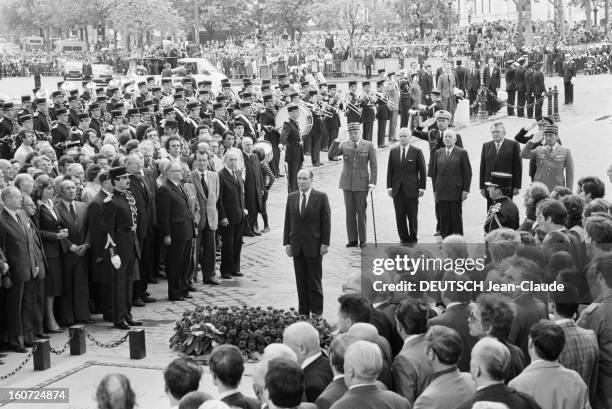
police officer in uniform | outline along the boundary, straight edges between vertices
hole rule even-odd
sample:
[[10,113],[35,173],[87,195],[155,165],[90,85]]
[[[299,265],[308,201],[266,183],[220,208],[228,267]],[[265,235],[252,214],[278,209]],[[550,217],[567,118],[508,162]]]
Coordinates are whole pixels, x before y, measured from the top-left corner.
[[343,155],[343,169],[339,184],[339,188],[343,190],[346,215],[346,221],[348,241],[347,247],[366,247],[366,212],[368,192],[376,186],[377,174],[377,161],[375,149],[372,142],[361,139],[360,123],[354,122],[347,125],[349,135],[349,139],[341,141],[339,137],[333,142],[328,154],[330,158],[339,155]]
[[51,96],[53,104],[53,105],[49,110],[49,116],[52,121],[58,120],[57,119],[57,115],[55,111],[60,108],[64,108],[63,94],[62,91],[55,91],[51,93]]
[[138,326],[143,324],[133,320],[131,312],[132,302],[133,282],[139,279],[138,265],[140,256],[140,250],[136,234],[137,226],[137,211],[135,201],[129,189],[130,180],[129,174],[124,166],[109,169],[109,176],[114,187],[113,193],[103,200],[103,222],[107,238],[105,247],[113,267],[111,285],[112,310],[114,327],[123,330],[129,330],[131,326]]
[[49,118],[47,114],[47,100],[43,98],[38,98],[34,100],[34,104],[37,110],[33,115],[34,121],[34,129],[37,133],[42,134],[49,135],[51,131],[51,124]]
[[289,193],[298,190],[297,179],[297,173],[302,168],[304,157],[301,134],[299,127],[298,120],[300,112],[298,105],[293,104],[288,107],[289,120],[284,123],[281,133],[280,139],[280,143],[286,146],[285,155],[285,160],[287,163],[287,178],[288,191]]
[[490,181],[485,182],[489,196],[492,200],[493,204],[489,208],[484,227],[485,234],[493,230],[501,228],[509,228],[515,230],[519,228],[520,221],[519,218],[519,211],[517,205],[508,197],[512,190],[512,185],[513,179],[512,174],[503,172],[491,172]]
[[573,85],[572,80],[576,75],[576,67],[574,61],[571,59],[570,54],[565,54],[565,60],[563,63],[563,72],[564,90],[564,94],[565,100],[564,104],[573,104]]
[[71,131],[69,127],[68,120],[68,110],[65,108],[60,108],[55,110],[57,117],[57,123],[52,127],[51,134],[52,140],[52,144],[59,156],[64,149],[66,141],[68,141],[70,136]]
[[515,73],[516,71],[514,62],[512,60],[506,61],[507,67],[505,74],[506,89],[508,97],[507,100],[507,116],[515,116],[514,108],[515,110],[516,90]]
[[531,119],[533,118],[534,106],[534,92],[533,75],[534,71],[533,71],[531,62],[527,62],[527,66],[525,72],[525,77],[526,93],[525,97],[527,106],[526,105],[527,117]]
[[526,70],[524,66],[525,60],[524,56],[517,60],[518,64],[519,64],[515,71],[515,78],[517,93],[517,117],[524,117],[525,102],[526,94],[526,83],[525,76]]

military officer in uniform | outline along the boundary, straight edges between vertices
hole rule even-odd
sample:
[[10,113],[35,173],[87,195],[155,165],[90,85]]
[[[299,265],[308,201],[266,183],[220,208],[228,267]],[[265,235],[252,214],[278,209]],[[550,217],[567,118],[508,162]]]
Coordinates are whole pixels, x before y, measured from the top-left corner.
[[519,229],[519,211],[517,206],[509,196],[512,190],[512,186],[513,178],[512,174],[503,172],[491,172],[490,181],[484,182],[487,187],[488,195],[491,199],[493,203],[489,208],[484,227],[485,234],[493,230],[500,228],[509,228],[515,230]]
[[285,160],[287,163],[287,177],[288,191],[289,193],[298,190],[297,179],[297,173],[302,167],[304,156],[301,135],[298,122],[299,114],[300,113],[298,105],[294,104],[288,106],[289,120],[284,123],[281,133],[280,139],[280,143],[285,146]]
[[143,323],[133,320],[131,313],[132,303],[133,282],[139,279],[138,265],[140,256],[140,250],[136,234],[137,226],[137,211],[135,201],[129,189],[130,179],[129,174],[124,166],[120,166],[109,169],[109,176],[113,186],[113,193],[105,198],[103,202],[103,219],[104,229],[107,236],[105,248],[112,264],[111,297],[113,321],[115,328],[127,330],[132,326],[139,326]]
[[573,104],[573,85],[572,80],[576,75],[576,67],[574,62],[571,58],[569,54],[565,54],[565,60],[563,63],[563,72],[564,90],[564,94],[565,100],[564,104]]
[[[566,186],[571,190],[573,186],[574,176],[574,168],[573,161],[570,150],[566,147],[562,146],[558,143],[558,129],[557,125],[547,125],[542,134],[536,134],[523,148],[521,152],[521,158],[528,159],[534,158],[536,162],[536,170],[533,181],[544,183],[549,189],[551,193],[556,186]],[[534,149],[534,146],[542,140],[543,137],[545,144]]]
[[343,169],[340,180],[339,187],[343,191],[346,214],[346,221],[348,241],[347,247],[366,247],[367,240],[366,235],[366,219],[367,193],[376,186],[377,174],[377,160],[374,146],[371,142],[361,139],[360,123],[347,123],[349,139],[341,141],[339,137],[333,142],[328,154],[330,158],[340,155],[344,156]]

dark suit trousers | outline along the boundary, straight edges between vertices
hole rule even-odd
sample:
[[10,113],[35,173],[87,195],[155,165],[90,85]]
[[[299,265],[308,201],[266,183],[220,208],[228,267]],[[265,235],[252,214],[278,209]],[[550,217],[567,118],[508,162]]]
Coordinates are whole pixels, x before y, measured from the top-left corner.
[[400,128],[402,128],[407,127],[409,120],[409,108],[404,108],[400,110]]
[[517,116],[520,117],[524,117],[524,112],[526,96],[524,92],[519,91],[517,94]]
[[298,190],[297,179],[297,174],[302,167],[303,162],[299,161],[287,161],[288,168],[287,172],[287,176],[288,192],[290,193]]
[[84,256],[71,266],[64,265],[63,278],[63,291],[61,296],[59,305],[60,311],[59,319],[60,323],[67,324],[90,319],[89,302],[88,303],[89,289],[88,276],[86,266],[86,256]]
[[368,121],[364,121],[363,123],[363,127],[362,136],[363,139],[371,142],[372,141],[373,131],[373,122]]
[[44,280],[36,279],[31,279],[24,284],[21,312],[21,317],[23,333],[23,340],[27,343],[33,343],[36,339],[36,335],[43,333],[44,296]]
[[532,92],[531,94],[526,95],[526,101],[527,105],[526,109],[527,117],[531,119],[532,117],[533,119],[534,107],[534,103],[535,99]]
[[167,249],[166,256],[165,268],[168,284],[168,298],[173,299],[183,297],[188,294],[187,287],[188,276],[191,275],[192,259],[191,257],[192,239],[184,241],[172,240]]
[[311,134],[309,133],[303,136],[303,151],[305,155],[310,155],[311,139]]
[[378,121],[377,119],[377,131],[378,147],[380,147],[384,146],[386,129],[388,120],[384,119],[384,120],[379,119]]
[[541,118],[542,116],[542,109],[544,100],[542,98],[538,98],[538,99],[535,103],[535,119]]
[[515,114],[514,109],[515,108],[516,90],[510,90],[508,91],[507,92],[508,96],[507,103],[507,113],[509,116],[513,116]]
[[369,80],[372,74],[372,65],[366,65],[365,68],[366,74],[366,78]]
[[339,131],[339,127],[334,124],[330,124],[331,121],[327,123],[327,143],[326,145],[322,145],[325,149],[329,150],[330,147],[334,140],[338,137]]
[[346,214],[346,221],[348,241],[349,243],[354,242],[365,243],[367,242],[366,233],[366,221],[367,197],[368,191],[359,191],[355,192],[347,190],[343,190]]
[[242,222],[235,224],[230,222],[226,227],[220,226],[219,229],[220,230],[222,243],[220,271],[222,275],[230,275],[233,273],[240,272],[240,259],[242,244]]
[[202,269],[203,281],[212,280],[215,276],[215,266],[216,248],[215,231],[210,230],[208,222],[198,236],[199,260]]
[[487,108],[489,115],[493,115],[496,111],[498,102],[497,103],[496,97],[497,99],[497,91],[493,89],[489,89],[487,93],[487,98],[486,102]]
[[153,252],[154,244],[152,235],[147,235],[139,244],[141,247],[141,257],[139,263],[139,267],[140,279],[133,284],[133,298],[136,299],[143,298],[148,288],[148,279],[154,277],[153,256]]
[[308,315],[311,313],[321,315],[323,311],[322,269],[322,256],[310,258],[304,256],[303,252],[299,255],[293,257],[299,305],[298,310],[299,314]]
[[470,114],[474,114],[474,113],[478,112],[478,106],[472,107],[478,96],[478,89],[472,89],[468,90],[468,96],[470,104]]
[[573,101],[573,84],[570,82],[564,82],[564,97],[565,103],[572,103]]
[[119,324],[132,317],[131,312],[132,305],[133,283],[132,278],[134,269],[138,268],[138,258],[134,258],[126,262],[123,259],[119,269],[118,270],[111,266],[112,270],[111,293],[112,314],[113,324]]
[[393,197],[393,200],[395,211],[396,222],[398,233],[401,243],[417,243],[418,223],[417,217],[418,215],[418,198],[411,198],[407,197],[403,189],[400,189],[397,196]]
[[5,290],[5,303],[3,306],[3,315],[5,315],[8,346],[12,347],[23,346],[24,342],[24,336],[22,316],[22,306],[24,295],[25,287],[29,282],[14,282],[11,288]]
[[438,202],[440,218],[440,233],[443,238],[453,234],[458,234],[463,235],[462,208],[462,200],[457,201],[440,201]]
[[316,132],[310,135],[310,145],[311,160],[313,165],[317,165],[320,164],[321,141],[322,137],[320,133]]

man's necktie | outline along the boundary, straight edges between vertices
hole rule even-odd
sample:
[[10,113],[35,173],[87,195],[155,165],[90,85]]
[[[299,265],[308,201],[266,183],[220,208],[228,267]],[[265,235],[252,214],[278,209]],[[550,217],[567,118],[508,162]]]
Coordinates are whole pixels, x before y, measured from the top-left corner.
[[357,142],[353,142],[354,149],[357,150]]
[[499,144],[495,144],[496,149],[496,153],[498,154],[500,149],[500,145]]
[[202,175],[201,180],[203,189],[206,197],[208,197],[209,192],[204,173],[202,173]]
[[300,210],[300,214],[303,215],[305,211],[306,205],[306,197],[305,193],[302,193],[302,201]]
[[406,154],[406,149],[404,148],[402,148],[402,156],[401,160],[402,164],[405,162]]
[[447,149],[446,152],[446,158],[447,160],[450,156],[450,150]]
[[77,221],[78,222],[77,218],[77,214],[76,212],[74,203],[70,203],[69,207],[70,209],[70,213],[76,225]]

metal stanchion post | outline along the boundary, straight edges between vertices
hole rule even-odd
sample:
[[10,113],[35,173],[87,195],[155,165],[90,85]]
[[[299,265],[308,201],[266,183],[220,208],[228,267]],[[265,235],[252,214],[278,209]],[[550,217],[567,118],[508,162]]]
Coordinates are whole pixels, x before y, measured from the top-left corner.
[[144,329],[128,330],[130,355],[130,359],[141,359],[146,357],[145,333]]
[[552,88],[549,87],[547,95],[548,109],[548,117],[552,118],[553,116],[553,93]]
[[489,119],[488,118],[488,113],[486,108],[486,104],[487,96],[484,86],[483,88],[482,86],[478,96],[479,106],[478,119],[483,120]]
[[39,371],[45,370],[50,368],[51,364],[50,355],[50,344],[48,339],[46,340],[38,340],[34,342],[35,346],[33,352],[33,356],[34,370]]
[[553,103],[553,118],[555,122],[560,122],[559,110],[558,101],[559,92],[557,86],[554,86],[553,95],[554,100]]
[[76,325],[69,328],[70,346],[70,355],[81,355],[86,353],[86,339],[85,334],[83,330],[84,327],[81,325]]

